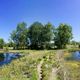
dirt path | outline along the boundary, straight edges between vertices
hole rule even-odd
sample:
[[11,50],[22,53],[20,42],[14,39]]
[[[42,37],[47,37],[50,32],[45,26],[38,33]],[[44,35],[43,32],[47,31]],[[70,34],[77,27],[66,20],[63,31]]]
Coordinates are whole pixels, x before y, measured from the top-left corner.
[[71,80],[69,78],[68,69],[66,68],[65,61],[63,55],[64,55],[64,51],[63,50],[59,50],[58,52],[57,50],[56,57],[57,59],[61,69],[63,72],[63,76],[64,80]]
[[37,80],[42,80],[42,67],[41,69],[43,62],[43,58],[40,62],[40,64],[38,64],[37,68],[39,79]]
[[64,62],[65,64],[63,57],[64,52],[62,50],[58,50],[56,53],[56,60],[60,66],[59,67],[59,68],[56,67],[52,68],[52,72],[50,74],[49,80],[57,80],[57,73],[58,73],[61,68],[62,70],[64,75],[63,76],[64,80],[69,80],[67,75],[66,72],[67,72],[65,66]]
[[57,70],[59,70],[55,67],[56,68],[52,68],[52,72],[50,74],[49,80],[56,80],[57,76]]
[[[49,79],[47,80],[57,80],[57,75],[59,68],[55,67],[53,67],[51,72],[50,75]],[[56,53],[56,60],[60,58],[58,57],[61,56],[57,54],[61,52],[60,51]]]
[[[53,67],[48,80],[57,80],[57,74],[59,71],[61,69],[63,73],[63,80],[69,80],[67,73],[67,70],[65,66],[65,62],[63,56],[64,52],[62,50],[58,50],[56,53],[56,61],[58,61],[59,67],[57,68],[58,67]],[[44,61],[43,58],[38,65],[37,68],[39,79],[37,80],[42,80],[42,65]]]

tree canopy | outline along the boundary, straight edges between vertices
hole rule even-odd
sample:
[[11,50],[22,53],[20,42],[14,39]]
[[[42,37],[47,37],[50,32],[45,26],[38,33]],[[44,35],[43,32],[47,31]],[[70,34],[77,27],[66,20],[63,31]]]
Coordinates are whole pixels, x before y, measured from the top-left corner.
[[30,26],[29,31],[28,35],[29,33],[29,37],[31,44],[31,48],[35,48],[36,49],[40,47],[41,43],[41,39],[42,35],[41,36],[42,32],[43,26],[40,22],[35,22]]
[[72,29],[70,25],[64,24],[60,24],[58,28],[57,28],[55,33],[55,37],[54,42],[55,40],[55,46],[56,44],[57,48],[61,49],[66,47],[66,43],[67,45],[72,38]]
[[11,38],[17,50],[18,49],[23,49],[27,48],[34,49],[49,49],[51,46],[52,42],[54,42],[54,47],[61,49],[66,47],[66,46],[70,41],[72,38],[72,27],[69,25],[65,24],[61,24],[56,28],[50,23],[48,22],[47,24],[43,25],[42,23],[38,22],[34,22],[30,27],[26,28],[26,23],[24,22],[20,23],[19,23],[16,28],[16,30],[14,30],[11,34]]
[[11,34],[11,38],[14,42],[16,46],[17,49],[22,49],[23,48],[24,49],[26,47],[27,43],[27,32],[26,23],[24,22],[20,23],[17,25],[16,31],[15,29]]
[[0,39],[0,49],[3,49],[4,43],[4,41],[1,37]]

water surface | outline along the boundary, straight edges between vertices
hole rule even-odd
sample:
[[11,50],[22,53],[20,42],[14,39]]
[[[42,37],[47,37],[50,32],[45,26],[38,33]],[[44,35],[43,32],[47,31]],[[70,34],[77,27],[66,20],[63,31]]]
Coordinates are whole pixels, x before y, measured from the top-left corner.
[[72,55],[74,59],[75,60],[80,60],[80,51],[76,51],[75,52],[74,51]]
[[66,60],[75,60],[80,61],[80,51],[77,51],[70,53],[68,57],[66,57]]
[[9,63],[13,60],[21,57],[22,56],[18,53],[0,53],[0,66],[5,65],[3,64],[8,64]]

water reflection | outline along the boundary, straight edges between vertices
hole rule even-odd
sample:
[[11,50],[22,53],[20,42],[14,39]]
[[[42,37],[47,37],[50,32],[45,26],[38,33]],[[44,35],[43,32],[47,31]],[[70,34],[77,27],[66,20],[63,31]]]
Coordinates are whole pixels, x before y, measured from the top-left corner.
[[80,60],[80,51],[77,51],[72,54],[74,55],[72,55],[75,60]]
[[0,62],[4,60],[4,55],[2,54],[0,54]]
[[76,52],[72,52],[69,56],[64,59],[68,60],[76,60],[80,61],[80,51],[74,51]]
[[0,66],[6,64],[10,63],[13,59],[16,59],[22,56],[18,53],[1,53],[0,56]]

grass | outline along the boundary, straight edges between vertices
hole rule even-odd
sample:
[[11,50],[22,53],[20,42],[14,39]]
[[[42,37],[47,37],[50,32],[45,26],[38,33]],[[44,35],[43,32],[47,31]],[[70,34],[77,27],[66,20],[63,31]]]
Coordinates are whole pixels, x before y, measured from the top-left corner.
[[70,53],[69,51],[65,53],[64,58],[65,58],[69,59],[65,61],[65,64],[68,70],[69,74],[70,80],[80,80],[80,61],[73,60],[73,58],[69,56],[73,55],[72,54],[71,52],[75,50],[70,50]]
[[48,54],[47,53],[45,57],[44,55],[44,64],[42,66],[42,70],[43,74],[42,72],[43,80],[49,80],[49,77],[53,67],[53,65],[57,64],[56,63],[55,58],[55,54],[54,54],[50,52]]
[[[43,50],[40,51],[32,50],[11,50],[8,52],[19,52],[25,55],[26,56],[19,59],[17,59],[11,62],[10,64],[2,66],[1,68],[0,66],[0,80],[38,80],[38,77],[37,66],[40,62],[42,58],[43,60],[43,57],[49,55],[50,53],[54,54],[54,51],[49,51],[45,50],[41,51]],[[47,60],[48,66],[50,64],[50,60],[49,63]],[[45,72],[47,70],[46,68]],[[1,52],[2,54],[2,51]]]
[[69,71],[69,75],[71,79],[69,80],[80,80],[80,62],[75,61],[71,62],[73,61],[68,61],[70,62],[66,62],[67,67]]
[[[0,67],[0,80],[38,80],[39,76],[38,77],[37,66],[39,64],[42,59],[44,59],[44,61],[42,65],[42,76],[43,80],[49,80],[49,78],[52,68],[57,67],[59,67],[58,61],[56,59],[56,55],[55,57],[56,50],[38,50],[40,51],[34,50],[9,50],[9,52],[18,52],[25,55],[24,57],[14,60],[9,64],[7,65],[3,65],[5,66]],[[79,80],[80,78],[80,62],[74,61],[66,61],[65,59],[65,66],[66,64],[65,68],[67,68],[69,74],[70,80]],[[71,50],[67,51],[69,50],[64,50],[64,54],[65,53],[63,57],[63,58],[68,57],[70,57],[70,54],[69,56]],[[58,80],[62,80],[63,74],[62,70],[60,70],[60,72],[58,74],[56,79]],[[2,53],[5,51],[1,50],[0,53]]]

